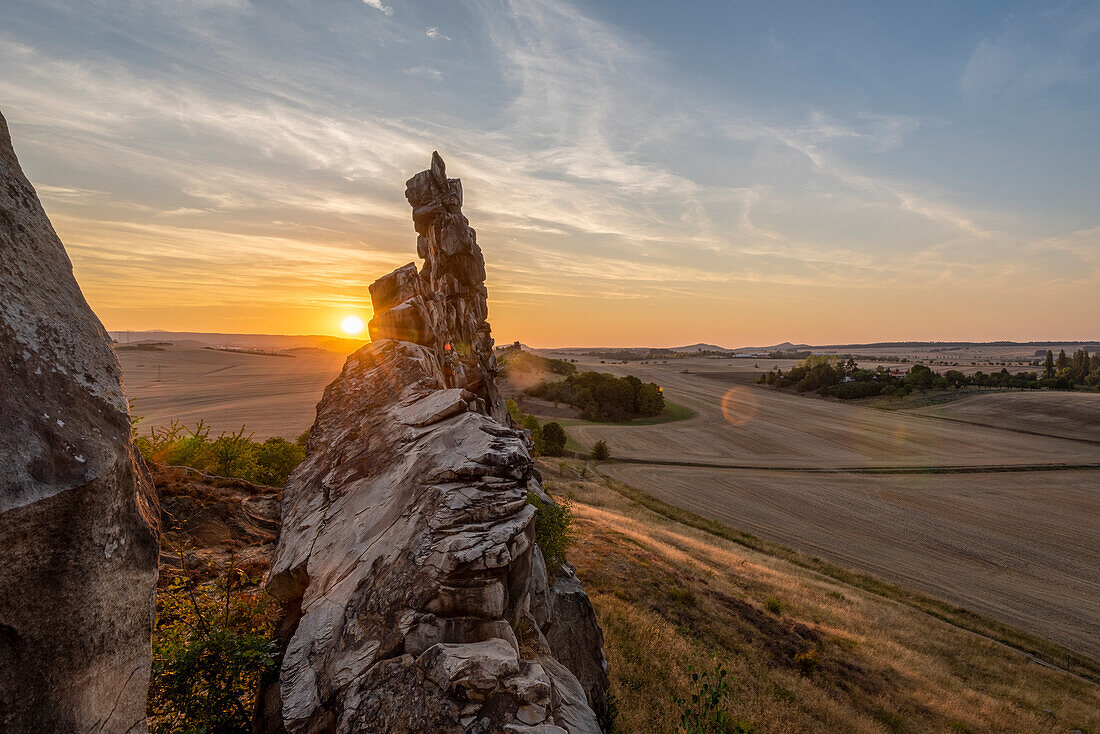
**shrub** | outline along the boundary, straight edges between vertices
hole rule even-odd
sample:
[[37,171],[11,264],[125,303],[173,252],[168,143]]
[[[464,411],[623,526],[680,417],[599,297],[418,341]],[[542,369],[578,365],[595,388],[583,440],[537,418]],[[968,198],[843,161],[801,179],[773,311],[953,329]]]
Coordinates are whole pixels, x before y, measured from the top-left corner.
[[809,676],[821,666],[816,650],[809,650],[795,655],[793,659],[794,665],[803,676]]
[[726,678],[728,673],[724,665],[718,661],[711,673],[691,671],[691,688],[689,698],[676,697],[676,702],[681,710],[679,731],[685,734],[754,734],[757,730],[754,724],[735,719],[727,710],[727,700],[729,693],[729,686]]
[[563,454],[568,438],[564,429],[559,423],[551,421],[542,426],[542,438],[544,454],[550,456],[559,456]]
[[275,644],[271,638],[276,609],[272,602],[262,591],[246,588],[259,582],[260,578],[250,578],[239,569],[230,568],[228,572],[218,574],[212,582],[201,584],[185,572],[173,579],[166,588],[159,591],[157,599],[158,619],[152,642],[153,664],[147,710],[153,734],[192,734],[201,732],[243,734],[251,733],[251,719],[261,673],[275,665]]
[[782,602],[777,597],[768,597],[765,601],[765,608],[774,614],[778,615],[782,614],[783,606]]
[[304,458],[308,432],[302,433],[293,444],[280,437],[269,438],[263,443],[253,441],[251,435],[245,436],[245,427],[234,433],[223,433],[213,441],[209,439],[209,429],[201,419],[194,428],[186,428],[178,421],[173,421],[169,426],[152,428],[147,436],[134,436],[135,445],[146,460],[171,466],[183,466],[214,475],[243,479],[273,486],[282,486],[294,469]]
[[296,437],[295,444],[299,446],[302,449],[303,453],[307,450],[311,429],[308,428]]
[[254,481],[272,486],[283,486],[295,468],[304,458],[304,449],[296,443],[291,443],[280,437],[274,437],[266,440],[259,448],[255,461],[256,465]]
[[238,432],[230,434],[224,433],[210,445],[211,461],[209,467],[212,474],[228,477],[239,477],[251,480],[254,475],[256,464],[257,445],[251,440],[251,435],[244,436],[245,428],[243,425]]
[[535,527],[535,539],[545,561],[548,572],[552,572],[560,567],[565,561],[568,548],[573,543],[572,528],[573,517],[571,503],[567,500],[544,502],[536,492],[529,492],[527,501],[536,508]]
[[602,440],[598,440],[593,446],[591,454],[591,459],[598,461],[603,461],[609,459],[611,455],[609,448],[606,442]]

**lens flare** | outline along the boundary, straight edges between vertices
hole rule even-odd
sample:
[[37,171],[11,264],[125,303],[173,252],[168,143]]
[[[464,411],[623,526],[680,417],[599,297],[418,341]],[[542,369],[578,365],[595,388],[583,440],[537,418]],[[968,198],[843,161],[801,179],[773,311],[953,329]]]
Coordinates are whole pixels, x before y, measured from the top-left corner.
[[757,398],[751,389],[739,386],[735,386],[726,392],[722,397],[721,406],[723,415],[726,421],[732,425],[737,426],[744,425],[752,421],[757,412],[758,406]]

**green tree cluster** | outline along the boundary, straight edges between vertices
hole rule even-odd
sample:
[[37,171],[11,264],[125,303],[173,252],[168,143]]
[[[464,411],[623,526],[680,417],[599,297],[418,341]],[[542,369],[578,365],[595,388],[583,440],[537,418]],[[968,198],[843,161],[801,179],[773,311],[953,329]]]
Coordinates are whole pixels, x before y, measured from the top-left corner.
[[1010,373],[1006,368],[994,373],[977,372],[968,376],[957,370],[949,370],[940,375],[924,364],[914,364],[905,374],[898,376],[881,366],[873,370],[860,369],[853,358],[846,361],[830,355],[812,355],[785,373],[778,368],[765,373],[759,383],[779,388],[792,388],[800,392],[815,390],[821,395],[847,399],[870,397],[878,395],[904,395],[914,391],[957,389],[968,386],[1017,389],[1072,389],[1078,385],[1100,386],[1100,352],[1091,356],[1082,348],[1069,359],[1063,351],[1056,360],[1052,352],[1047,352],[1043,375],[1032,372]]
[[551,421],[541,425],[539,421],[534,415],[520,415],[519,424],[531,433],[534,449],[534,456],[563,456],[568,438],[564,429],[559,423]]
[[659,415],[665,408],[664,398],[660,387],[654,383],[644,383],[633,375],[620,378],[607,373],[588,371],[571,375],[562,380],[545,382],[527,390],[528,394],[557,403],[565,403],[580,409],[583,420],[607,422],[623,422],[639,418]]
[[185,466],[212,475],[237,478],[271,486],[283,486],[294,469],[305,457],[305,433],[292,443],[280,437],[272,437],[262,442],[254,441],[244,427],[233,433],[223,432],[216,438],[210,438],[210,428],[201,419],[192,429],[174,420],[169,426],[152,428],[147,435],[137,435],[135,427],[135,445],[146,460],[172,466]]

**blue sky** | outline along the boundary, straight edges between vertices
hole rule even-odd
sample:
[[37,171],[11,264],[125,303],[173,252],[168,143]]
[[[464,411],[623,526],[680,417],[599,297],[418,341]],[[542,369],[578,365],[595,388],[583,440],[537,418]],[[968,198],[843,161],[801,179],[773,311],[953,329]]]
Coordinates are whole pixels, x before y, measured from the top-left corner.
[[1095,3],[759,3],[564,2],[169,0],[7,1],[0,36],[0,102],[23,162],[69,250],[87,297],[108,327],[330,334],[348,312],[370,316],[365,285],[414,257],[414,238],[402,184],[437,148],[464,183],[467,211],[489,263],[490,313],[498,339],[539,344],[680,344],[703,340],[729,345],[907,339],[1098,338],[1100,273],[1100,6]]

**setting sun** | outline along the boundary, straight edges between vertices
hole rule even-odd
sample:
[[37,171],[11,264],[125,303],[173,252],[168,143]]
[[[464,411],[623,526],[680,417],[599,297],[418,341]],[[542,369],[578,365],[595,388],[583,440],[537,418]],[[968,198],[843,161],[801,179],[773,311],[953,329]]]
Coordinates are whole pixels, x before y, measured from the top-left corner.
[[365,326],[364,322],[359,316],[349,315],[342,319],[340,326],[341,330],[345,333],[352,336],[360,334],[363,330]]

